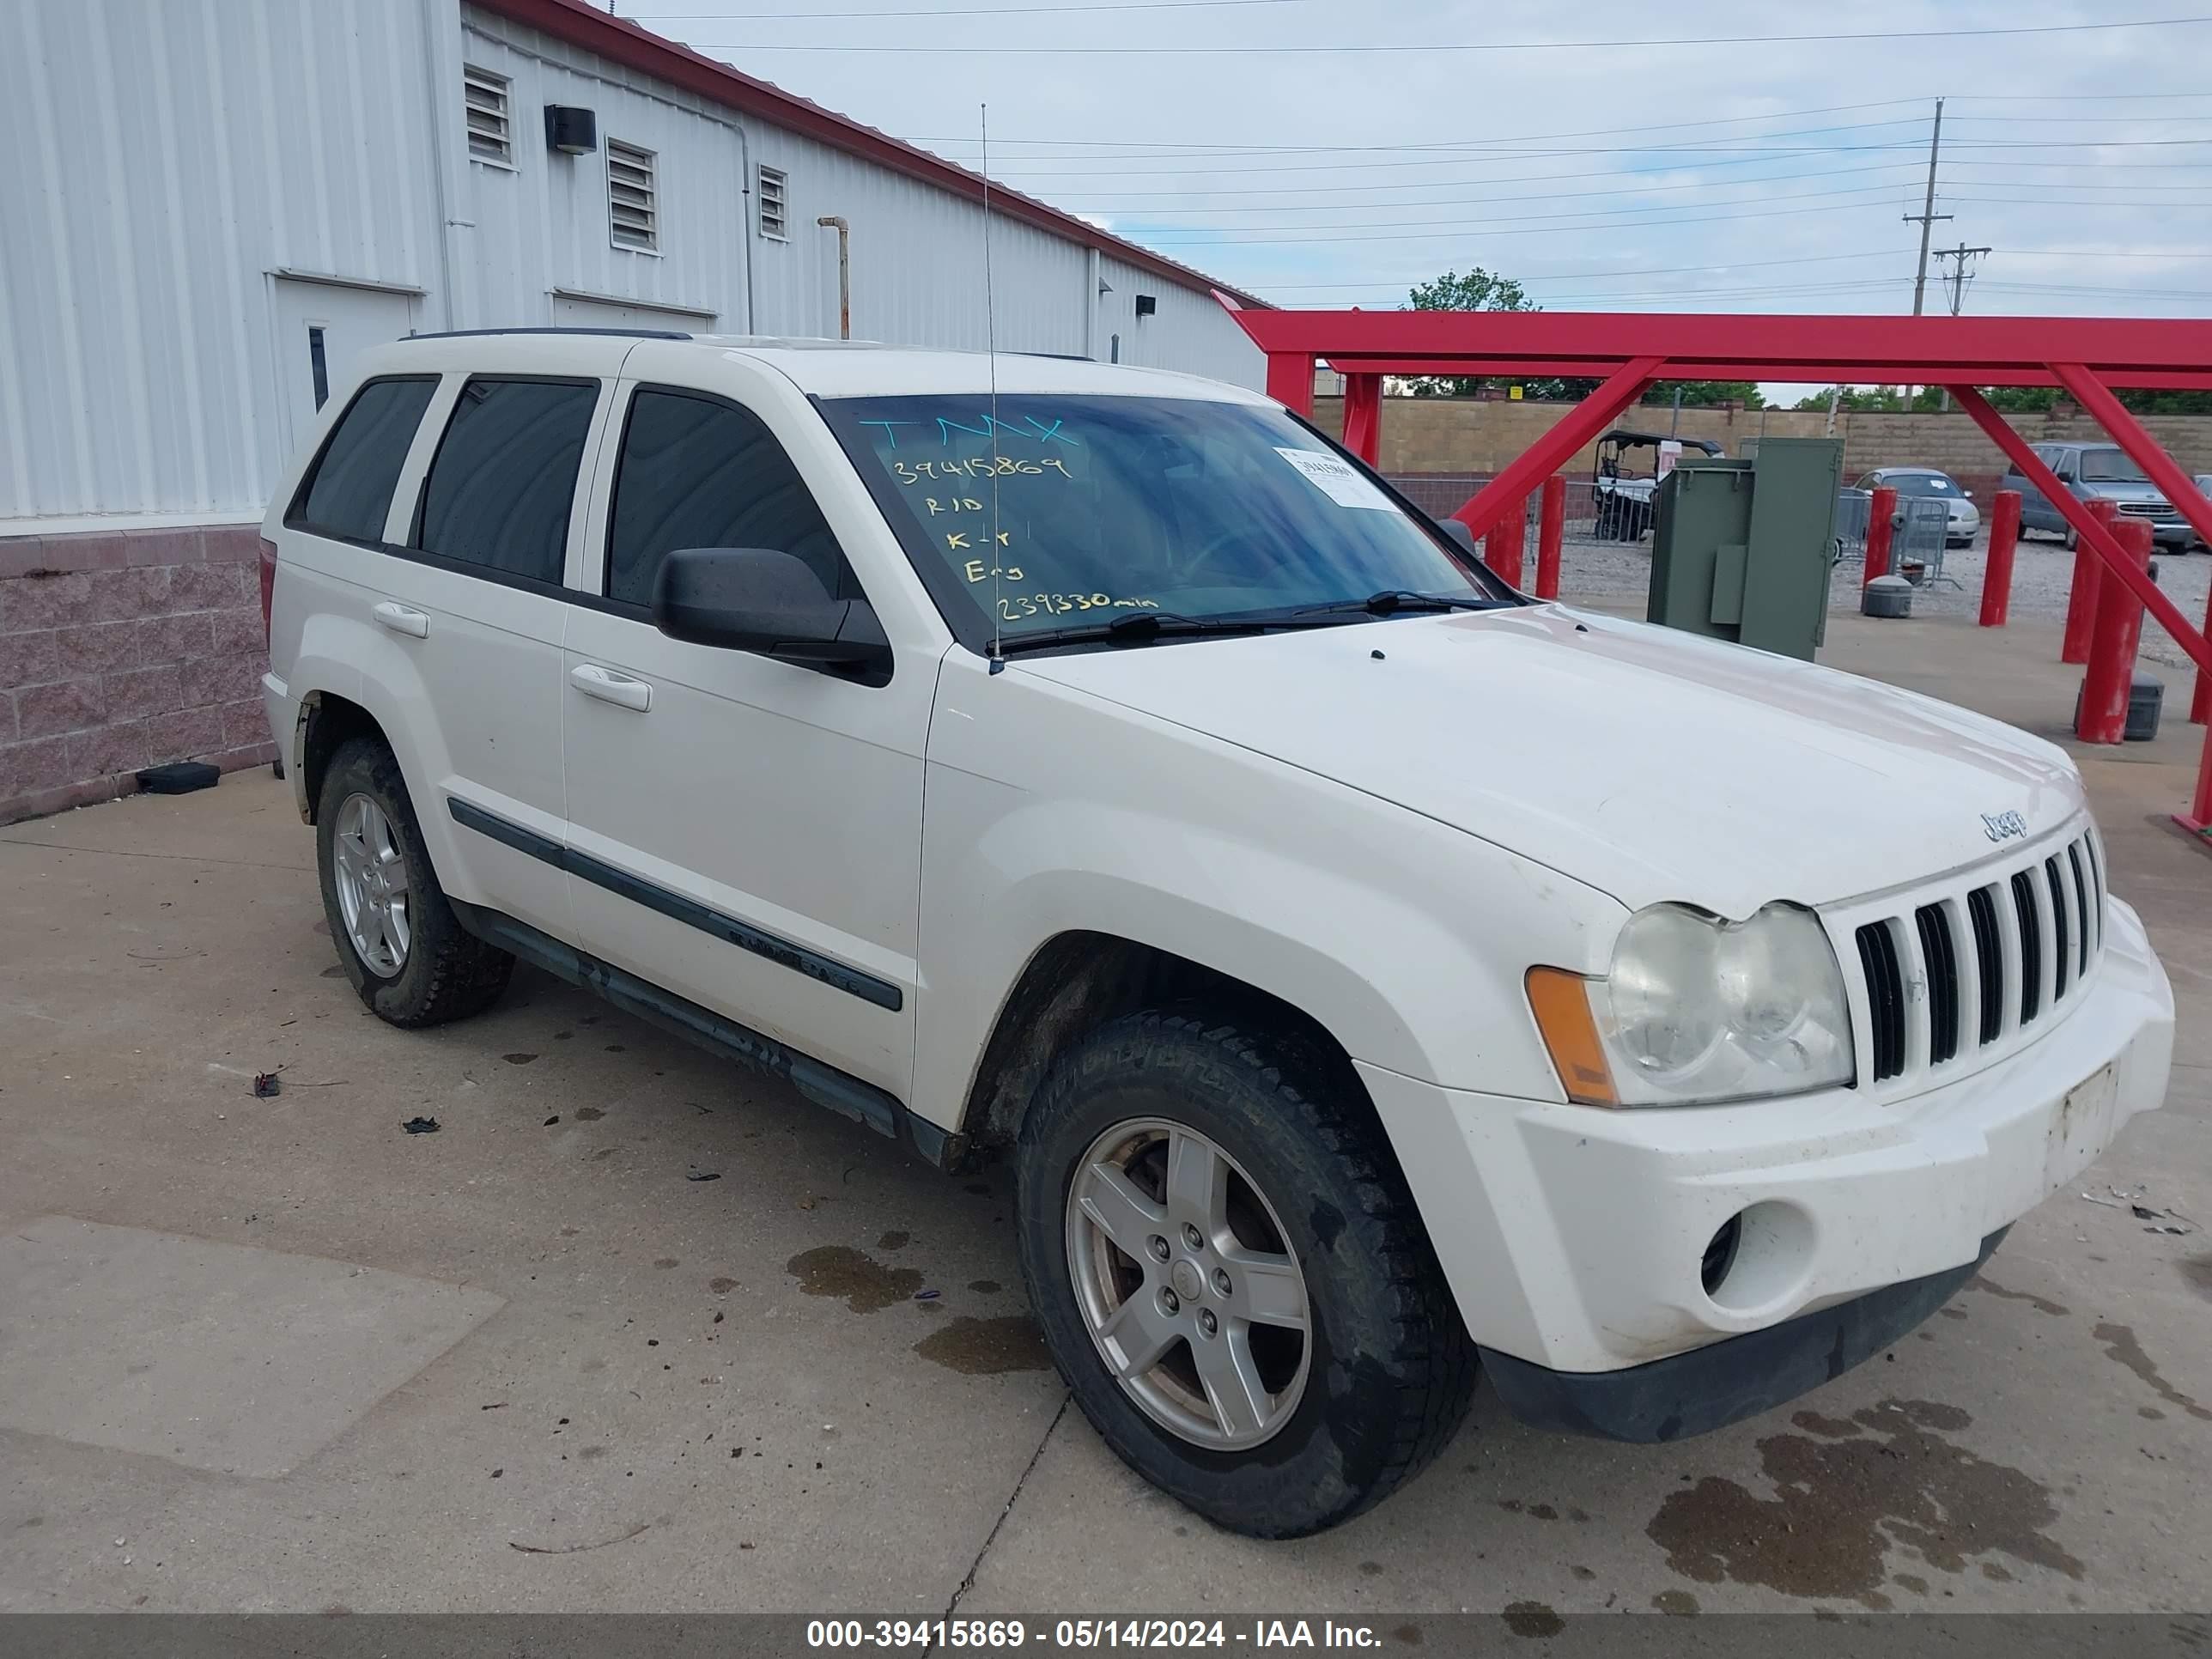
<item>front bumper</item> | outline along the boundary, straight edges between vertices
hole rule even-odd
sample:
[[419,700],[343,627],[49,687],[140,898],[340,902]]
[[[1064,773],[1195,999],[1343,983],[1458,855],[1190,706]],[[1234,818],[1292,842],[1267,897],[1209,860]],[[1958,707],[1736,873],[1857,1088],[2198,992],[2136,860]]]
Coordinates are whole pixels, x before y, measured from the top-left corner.
[[[1360,1069],[1413,1190],[1472,1338],[1496,1357],[1553,1373],[1615,1374],[1723,1343],[1747,1360],[1769,1349],[1728,1342],[1915,1282],[1971,1272],[1988,1241],[2099,1158],[2129,1117],[2161,1103],[2170,1070],[2174,1015],[2171,988],[2132,909],[2110,902],[2104,955],[2066,1015],[2034,1042],[1977,1071],[1906,1097],[1875,1103],[1847,1088],[1792,1099],[1711,1107],[1611,1110],[1452,1091],[1362,1064]],[[1710,1294],[1702,1278],[1706,1249],[1726,1222],[1740,1216],[1742,1241]],[[1790,1363],[1777,1372],[1796,1389],[1819,1382]],[[1747,1410],[1786,1396],[1767,1389]],[[1698,1367],[1676,1373],[1706,1386]]]
[[1598,1372],[1563,1372],[1486,1349],[1480,1351],[1486,1376],[1516,1416],[1534,1426],[1639,1443],[1663,1443],[1706,1433],[1781,1405],[1842,1374],[1907,1334],[1942,1306],[1994,1252],[2004,1236],[2002,1231],[1985,1240],[1973,1261],[1889,1286],[1796,1319],[1625,1370]]

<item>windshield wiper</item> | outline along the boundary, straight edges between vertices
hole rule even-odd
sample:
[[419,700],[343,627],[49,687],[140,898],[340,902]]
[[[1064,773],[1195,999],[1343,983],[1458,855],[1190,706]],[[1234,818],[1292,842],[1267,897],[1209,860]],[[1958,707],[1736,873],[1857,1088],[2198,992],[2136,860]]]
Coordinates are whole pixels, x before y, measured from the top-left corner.
[[1379,617],[1405,612],[1432,612],[1455,610],[1482,611],[1515,607],[1519,601],[1419,592],[1407,589],[1385,589],[1358,600],[1349,599],[1304,607],[1293,614],[1297,616],[1360,612]]
[[1284,617],[1198,617],[1163,611],[1139,611],[1107,623],[1077,626],[1002,638],[998,647],[1001,655],[1056,646],[1101,641],[1119,644],[1145,644],[1163,637],[1212,637],[1258,635],[1274,629],[1315,626]]

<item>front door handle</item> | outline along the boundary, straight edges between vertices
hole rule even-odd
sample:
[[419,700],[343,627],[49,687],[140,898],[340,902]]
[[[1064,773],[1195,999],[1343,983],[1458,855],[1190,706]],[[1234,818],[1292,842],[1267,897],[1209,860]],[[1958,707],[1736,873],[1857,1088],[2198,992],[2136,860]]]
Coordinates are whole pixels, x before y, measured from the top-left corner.
[[653,689],[648,683],[591,664],[581,664],[570,670],[569,679],[576,688],[588,696],[641,713],[650,710]]
[[427,638],[429,619],[426,614],[394,602],[386,601],[375,604],[371,614],[377,623],[392,632],[416,638]]

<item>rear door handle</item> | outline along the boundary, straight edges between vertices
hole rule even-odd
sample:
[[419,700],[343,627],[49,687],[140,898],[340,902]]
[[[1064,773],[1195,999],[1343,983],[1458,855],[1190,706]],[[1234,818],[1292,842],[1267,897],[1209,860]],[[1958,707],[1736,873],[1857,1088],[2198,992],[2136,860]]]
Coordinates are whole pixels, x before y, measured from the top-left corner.
[[641,713],[650,710],[653,688],[647,683],[589,663],[578,665],[569,672],[570,683],[588,696]]
[[372,609],[372,616],[378,624],[392,632],[416,638],[427,638],[429,619],[426,614],[391,601],[377,603]]

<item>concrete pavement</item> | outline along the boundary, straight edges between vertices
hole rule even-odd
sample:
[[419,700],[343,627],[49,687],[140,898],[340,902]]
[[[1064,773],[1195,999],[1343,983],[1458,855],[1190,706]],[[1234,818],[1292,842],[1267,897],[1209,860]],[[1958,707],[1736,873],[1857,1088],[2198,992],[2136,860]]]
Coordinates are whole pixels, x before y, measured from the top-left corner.
[[[2179,1608],[2203,1603],[2212,1489],[2212,1239],[2151,1232],[2129,1210],[2062,1193],[2023,1222],[1981,1279],[1898,1348],[1785,1413],[1673,1448],[1619,1448],[1523,1431],[1486,1398],[1442,1462],[1373,1514],[1318,1540],[1265,1546],[1219,1534],[1126,1474],[1073,1410],[1036,1346],[1017,1287],[1005,1172],[947,1181],[875,1137],[531,972],[489,1016],[428,1034],[397,1032],[367,1016],[337,971],[314,890],[312,842],[281,786],[257,772],[195,797],[131,799],[0,833],[0,1609],[629,1610],[1347,1612],[1413,1626],[1425,1612],[1574,1610]],[[2161,823],[2186,797],[2194,736],[2086,761],[2120,894],[2143,908],[2182,1000],[2182,1047],[2169,1109],[2137,1122],[2089,1182],[2203,1220],[2212,1210],[2212,856]],[[2062,722],[2072,682],[2029,629],[1998,640],[1943,623],[1877,625],[1839,618],[1828,655],[2047,729]],[[2185,732],[2186,684],[2168,692],[2168,732]],[[281,1067],[282,1094],[255,1099],[252,1076]]]

